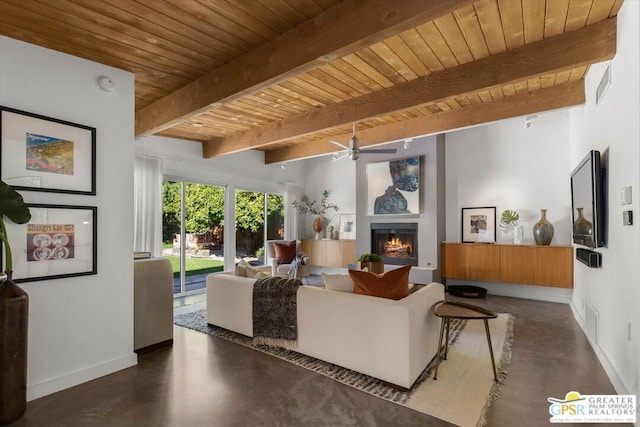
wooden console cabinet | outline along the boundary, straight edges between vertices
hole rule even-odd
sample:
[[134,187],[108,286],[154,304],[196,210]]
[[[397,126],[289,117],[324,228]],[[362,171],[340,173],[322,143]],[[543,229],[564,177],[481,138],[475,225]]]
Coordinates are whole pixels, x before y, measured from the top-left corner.
[[348,267],[348,264],[356,261],[356,240],[302,240],[302,250],[310,259],[311,265],[315,266],[338,267]]
[[442,252],[443,276],[447,278],[454,278],[479,281],[502,282],[566,288],[573,288],[573,246],[565,246],[493,244],[455,243],[443,242],[441,248]]

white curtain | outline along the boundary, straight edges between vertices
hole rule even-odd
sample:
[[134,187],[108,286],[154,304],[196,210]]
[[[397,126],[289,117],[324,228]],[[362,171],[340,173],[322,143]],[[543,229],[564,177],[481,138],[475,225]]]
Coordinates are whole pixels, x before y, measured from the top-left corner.
[[285,239],[301,239],[299,215],[296,210],[292,205],[293,200],[299,201],[302,194],[302,188],[298,185],[291,183],[286,183],[285,206]]
[[136,154],[134,164],[134,251],[150,252],[153,257],[162,256],[162,173],[160,160]]

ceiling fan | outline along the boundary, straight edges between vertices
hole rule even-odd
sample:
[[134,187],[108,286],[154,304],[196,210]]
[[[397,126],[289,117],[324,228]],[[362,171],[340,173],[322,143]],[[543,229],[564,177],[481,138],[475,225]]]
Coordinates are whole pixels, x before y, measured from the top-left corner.
[[[349,141],[349,147],[337,141],[329,141],[332,143],[342,148],[348,152],[349,157],[353,160],[357,160],[360,154],[379,154],[388,153],[392,154],[398,151],[395,149],[360,149],[359,139],[355,136],[355,122],[353,125],[353,133]],[[334,160],[340,157],[334,154]]]

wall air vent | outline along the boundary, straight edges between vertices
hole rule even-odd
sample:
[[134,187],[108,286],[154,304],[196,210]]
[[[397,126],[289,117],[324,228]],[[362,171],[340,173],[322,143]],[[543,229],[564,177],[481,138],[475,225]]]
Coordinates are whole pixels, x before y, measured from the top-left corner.
[[611,83],[611,71],[610,69],[611,65],[609,64],[606,69],[597,88],[596,93],[596,104],[600,104],[605,94]]
[[599,314],[590,302],[585,301],[585,322],[584,324],[585,330],[591,339],[596,346],[598,343],[599,316]]

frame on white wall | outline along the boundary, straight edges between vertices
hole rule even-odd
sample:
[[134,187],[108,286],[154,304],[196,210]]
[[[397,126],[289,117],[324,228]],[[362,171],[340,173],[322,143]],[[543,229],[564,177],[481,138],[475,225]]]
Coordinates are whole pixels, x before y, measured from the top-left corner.
[[463,243],[484,242],[496,242],[496,207],[472,207],[470,208],[462,208],[461,234]]
[[31,220],[25,224],[15,224],[8,221],[6,225],[8,235],[12,236],[13,274],[15,283],[54,279],[97,274],[97,207],[88,206],[55,205],[41,204],[27,204],[31,213]]
[[356,214],[340,214],[340,220],[339,239],[356,239]]
[[7,107],[0,106],[0,178],[17,190],[35,191],[74,194],[96,195],[96,128],[27,112]]

